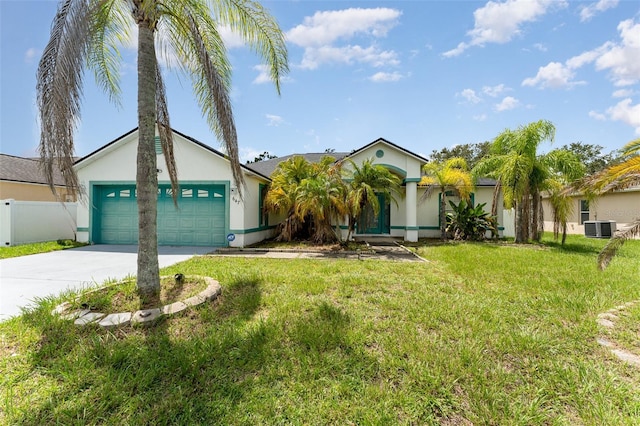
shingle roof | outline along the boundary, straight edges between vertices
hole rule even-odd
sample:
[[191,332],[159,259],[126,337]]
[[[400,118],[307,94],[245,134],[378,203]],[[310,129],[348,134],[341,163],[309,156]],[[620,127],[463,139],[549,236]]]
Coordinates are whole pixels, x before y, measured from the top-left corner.
[[[6,154],[0,154],[0,180],[18,182],[44,184],[48,184],[44,174],[41,169],[41,163],[39,159],[33,159],[13,156]],[[56,170],[54,177],[54,184],[64,186],[65,184],[62,173]]]
[[323,157],[328,156],[335,158],[337,160],[339,160],[350,154],[346,152],[334,152],[330,153],[315,153],[293,154],[289,155],[247,164],[245,166],[260,174],[269,177],[280,163],[294,157],[299,156],[312,163],[319,162]]

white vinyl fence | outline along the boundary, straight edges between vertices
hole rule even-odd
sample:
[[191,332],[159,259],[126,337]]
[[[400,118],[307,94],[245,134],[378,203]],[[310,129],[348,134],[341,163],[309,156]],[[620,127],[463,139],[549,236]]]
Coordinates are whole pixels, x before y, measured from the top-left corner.
[[503,225],[504,229],[503,234],[504,237],[515,237],[515,227],[514,223],[515,217],[515,209],[504,209],[503,214]]
[[0,245],[5,247],[36,242],[51,241],[61,239],[75,239],[77,219],[77,203],[18,201],[12,199],[0,200]]

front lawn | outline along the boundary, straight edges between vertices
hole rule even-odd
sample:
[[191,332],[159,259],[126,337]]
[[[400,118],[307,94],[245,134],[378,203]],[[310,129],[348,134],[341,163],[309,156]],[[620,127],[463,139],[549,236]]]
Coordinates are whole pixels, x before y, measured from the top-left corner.
[[219,280],[224,289],[221,299],[165,320],[152,329],[132,328],[110,332],[89,328],[78,328],[48,314],[57,301],[45,300],[35,311],[0,324],[2,385],[0,424],[204,424],[246,425],[267,424],[435,424],[606,425],[637,424],[640,414],[640,369],[625,364],[595,342],[598,336],[608,333],[596,324],[597,314],[640,297],[640,241],[628,242],[606,272],[597,271],[594,258],[605,241],[571,237],[565,250],[552,243],[526,246],[472,243],[417,247],[417,251],[430,263],[332,260],[206,257],[194,259],[164,270],[163,274],[207,275]]
[[85,246],[85,243],[79,243],[72,240],[64,239],[66,240],[60,240],[54,241],[33,243],[6,247],[0,247],[0,259],[24,256],[34,254],[43,253],[77,247]]

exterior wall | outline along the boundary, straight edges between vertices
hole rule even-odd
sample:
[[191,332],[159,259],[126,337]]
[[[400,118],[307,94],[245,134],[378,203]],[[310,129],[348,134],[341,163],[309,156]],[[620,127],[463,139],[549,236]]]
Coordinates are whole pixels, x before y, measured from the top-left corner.
[[74,201],[67,197],[67,192],[65,188],[61,187],[56,187],[58,198],[52,193],[48,185],[42,184],[20,182],[4,181],[0,181],[0,199],[12,199],[22,201]]
[[10,199],[0,201],[0,245],[5,246],[11,246],[36,242],[51,241],[59,239],[75,239],[76,227],[76,219],[77,203],[69,203],[34,201],[18,201]]
[[[180,182],[186,184],[222,184],[226,186],[227,235],[232,234],[235,239],[228,244],[241,247],[251,241],[260,241],[263,230],[258,229],[258,202],[260,177],[245,176],[246,185],[242,190],[242,200],[233,180],[228,161],[212,152],[174,133],[174,153]],[[91,242],[93,188],[97,185],[136,183],[137,131],[82,162],[77,169],[80,182],[85,191],[78,209],[78,241]],[[169,184],[164,155],[157,155],[158,178],[159,184]]]
[[[419,159],[381,141],[370,146],[366,149],[349,157],[354,163],[361,163],[368,159],[372,159],[374,164],[379,164],[384,166],[403,180],[405,187],[402,193],[396,196],[397,205],[391,201],[390,212],[390,236],[402,237],[408,241],[417,241],[419,234],[419,214],[413,200],[417,200],[416,183],[420,180],[422,163]],[[345,163],[345,168],[349,167],[349,163]],[[406,205],[409,199],[411,206]]]
[[[606,194],[591,202],[589,212],[589,220],[611,220],[616,222],[616,228],[621,229],[640,217],[640,188],[634,188],[614,193]],[[584,227],[580,222],[580,200],[585,198],[575,195],[573,203],[573,211],[567,224],[567,234],[584,234]],[[548,201],[544,198],[543,205],[545,231],[553,232],[552,210]]]
[[233,240],[229,242],[229,246],[234,247],[244,247],[258,242],[273,236],[275,231],[275,224],[270,223],[271,216],[265,225],[260,223],[260,194],[261,186],[267,183],[262,179],[250,176],[245,178],[245,185],[242,199],[236,195],[231,194],[231,204],[232,210],[237,209],[237,216],[241,216],[242,222],[234,221],[233,212],[231,216],[232,223],[230,227],[230,234],[233,234]]

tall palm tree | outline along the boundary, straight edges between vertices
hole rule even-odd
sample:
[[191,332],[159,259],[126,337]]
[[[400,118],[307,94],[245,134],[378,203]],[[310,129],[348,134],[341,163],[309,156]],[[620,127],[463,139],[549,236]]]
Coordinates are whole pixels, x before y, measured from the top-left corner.
[[[591,196],[601,195],[607,193],[622,190],[634,186],[640,185],[640,137],[625,145],[622,149],[623,161],[607,168],[600,172],[586,178],[582,183],[582,189]],[[618,250],[624,243],[628,239],[640,236],[640,215],[628,226],[616,232],[610,240],[601,251],[598,256],[598,264],[601,269],[606,268],[616,254]]]
[[346,196],[346,204],[348,223],[348,232],[346,240],[349,241],[354,231],[356,222],[363,212],[369,209],[374,212],[378,212],[380,208],[379,203],[378,195],[381,195],[387,201],[393,201],[397,206],[397,200],[395,196],[400,194],[401,186],[401,181],[399,177],[391,172],[385,167],[381,165],[373,163],[374,159],[365,159],[360,166],[349,158],[350,170],[344,174],[348,182],[348,186]]
[[555,127],[550,121],[540,120],[520,127],[514,131],[508,129],[499,134],[493,141],[489,156],[479,161],[473,171],[474,175],[491,177],[497,180],[502,189],[506,208],[516,207],[516,232],[515,243],[527,242],[531,236],[537,241],[540,237],[542,228],[540,194],[543,189],[544,183],[548,176],[548,170],[541,163],[537,153],[538,146],[547,139],[552,142],[555,136]]
[[118,82],[120,58],[117,48],[119,40],[128,37],[133,26],[137,26],[138,108],[138,128],[139,132],[136,185],[138,197],[139,237],[137,268],[138,291],[144,300],[155,297],[160,290],[157,242],[157,173],[154,135],[157,127],[173,188],[177,187],[177,180],[168,111],[162,76],[156,55],[156,42],[162,32],[165,47],[175,54],[180,68],[192,81],[195,96],[210,127],[227,149],[234,178],[240,191],[243,179],[238,158],[237,137],[229,95],[231,87],[231,68],[220,32],[222,26],[228,27],[243,37],[246,43],[263,59],[279,94],[281,77],[288,71],[287,52],[283,34],[273,17],[254,0],[61,0],[52,26],[50,38],[40,62],[37,75],[37,96],[41,126],[40,151],[47,175],[52,182],[54,164],[58,161],[64,169],[67,186],[76,190],[80,187],[73,168],[74,144],[73,133],[80,119],[80,104],[85,66],[93,71],[100,86],[117,102],[120,92]]
[[441,238],[442,240],[446,240],[446,200],[447,192],[452,191],[465,201],[469,200],[474,187],[473,178],[469,170],[465,159],[460,157],[453,157],[442,163],[436,162],[427,163],[423,168],[424,174],[420,181],[419,185],[426,186],[426,190],[420,200],[424,200],[432,195],[435,189],[439,189],[439,211]]

